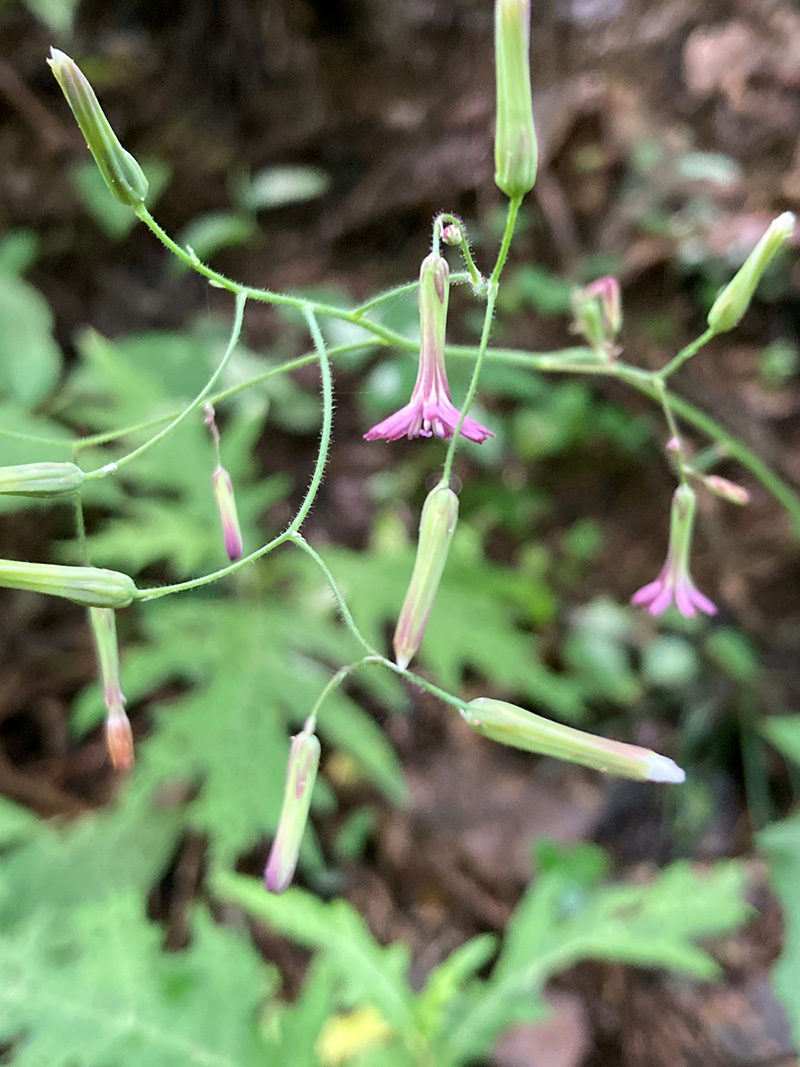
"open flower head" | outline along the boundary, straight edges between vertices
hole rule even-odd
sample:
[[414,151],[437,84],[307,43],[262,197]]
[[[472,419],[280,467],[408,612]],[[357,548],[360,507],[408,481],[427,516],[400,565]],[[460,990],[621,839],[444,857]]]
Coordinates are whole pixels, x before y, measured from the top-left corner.
[[[436,436],[443,438],[451,438],[462,414],[453,404],[446,373],[444,355],[447,311],[449,295],[449,269],[446,261],[439,253],[432,253],[422,262],[419,286],[419,304],[421,337],[418,375],[408,404],[369,430],[364,436],[369,441],[381,439],[392,441],[405,437],[411,438]],[[465,417],[460,435],[479,443],[495,434],[472,418]]]
[[651,615],[659,615],[674,602],[681,614],[687,617],[694,617],[698,610],[712,616],[717,610],[713,602],[695,587],[689,569],[689,564],[695,509],[695,493],[688,484],[682,484],[676,489],[673,499],[671,514],[669,547],[666,560],[657,578],[637,591],[632,598],[632,604],[646,606]]

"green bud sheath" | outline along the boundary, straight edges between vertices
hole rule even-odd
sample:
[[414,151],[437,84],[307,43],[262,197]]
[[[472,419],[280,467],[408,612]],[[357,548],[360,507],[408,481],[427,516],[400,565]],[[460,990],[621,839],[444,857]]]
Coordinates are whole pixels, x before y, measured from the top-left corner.
[[298,861],[301,842],[308,818],[312,794],[320,759],[320,743],[308,721],[302,732],[292,739],[284,796],[277,832],[264,874],[266,887],[271,893],[282,894],[291,883]]
[[644,748],[599,737],[541,717],[509,703],[488,698],[479,698],[470,702],[462,711],[462,716],[470,727],[478,733],[494,741],[517,748],[554,757],[635,780],[679,783],[685,780],[684,772],[670,759]]
[[406,668],[421,644],[446,562],[452,537],[457,523],[459,505],[457,496],[450,488],[439,485],[428,494],[421,515],[417,551],[411,579],[398,619],[393,642],[396,662],[401,668]]
[[0,467],[0,494],[7,494],[45,497],[73,493],[80,487],[84,479],[84,472],[73,463],[44,463],[38,463]]
[[0,587],[19,589],[63,597],[89,607],[121,608],[130,605],[136,594],[136,586],[130,577],[120,572],[98,568],[29,563],[9,560],[0,560]]
[[529,50],[530,44],[530,0],[495,0],[496,121],[495,142],[495,183],[510,198],[522,197],[533,188],[537,174],[538,152],[532,109]]
[[795,226],[795,215],[790,212],[785,212],[772,222],[731,282],[720,292],[710,310],[707,321],[710,328],[715,334],[726,332],[734,328],[744,315],[751,301],[759,282],[771,261],[793,235]]
[[48,62],[80,127],[89,148],[108,187],[117,200],[129,207],[139,207],[148,193],[148,182],[141,168],[133,156],[123,148],[106,117],[89,82],[71,58],[58,49],[52,48]]

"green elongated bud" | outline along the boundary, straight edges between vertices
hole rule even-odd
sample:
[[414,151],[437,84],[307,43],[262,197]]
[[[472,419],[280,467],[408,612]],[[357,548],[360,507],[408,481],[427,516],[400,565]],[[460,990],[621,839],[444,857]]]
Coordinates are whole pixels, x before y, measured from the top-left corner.
[[302,837],[307,823],[314,783],[316,779],[321,753],[319,740],[314,733],[314,723],[309,719],[301,732],[292,739],[284,796],[277,832],[265,870],[265,884],[268,891],[277,894],[283,893],[291,883],[297,865]]
[[672,760],[645,748],[596,736],[544,718],[509,703],[488,698],[479,698],[468,703],[461,713],[468,725],[479,734],[505,745],[558,758],[631,779],[645,781],[679,783],[685,781],[685,773]]
[[716,334],[726,332],[734,328],[742,318],[768,265],[793,235],[795,226],[795,215],[787,210],[773,221],[730,283],[717,296],[709,312],[707,320],[709,327]]
[[130,207],[139,207],[148,193],[148,182],[141,168],[134,157],[122,147],[99,103],[92,87],[75,62],[63,52],[53,47],[48,62],[62,90],[86,140],[87,144],[108,187],[117,200]]
[[496,123],[495,140],[495,183],[510,198],[522,197],[534,187],[538,162],[538,149],[533,119],[531,91],[529,50],[530,44],[530,0],[495,0]]
[[393,642],[396,662],[402,669],[406,668],[421,644],[446,562],[450,545],[457,522],[459,506],[456,494],[448,487],[439,485],[430,492],[422,509],[416,557],[412,575],[397,623]]
[[121,608],[129,605],[136,594],[136,586],[129,576],[120,572],[100,568],[31,563],[9,560],[0,560],[0,587],[19,589],[63,597],[89,607]]
[[0,494],[47,497],[75,492],[81,485],[84,479],[84,472],[73,463],[43,463],[37,463],[0,467]]
[[128,770],[134,761],[133,739],[131,728],[125,709],[125,698],[121,688],[118,646],[114,610],[94,607],[88,609],[99,662],[105,704],[107,709],[106,730],[106,741],[110,759],[115,770]]

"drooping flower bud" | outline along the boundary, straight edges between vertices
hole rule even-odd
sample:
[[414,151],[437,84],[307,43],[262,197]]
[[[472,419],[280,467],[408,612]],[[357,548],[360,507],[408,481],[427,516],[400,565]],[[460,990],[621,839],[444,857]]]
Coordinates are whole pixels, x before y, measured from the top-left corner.
[[614,352],[614,343],[622,327],[621,297],[619,283],[612,277],[604,277],[594,281],[588,285],[574,290],[572,296],[572,304],[574,317],[573,330],[582,335],[593,348],[607,356]]
[[479,698],[470,702],[462,711],[462,716],[470,727],[483,736],[505,745],[557,758],[628,778],[643,781],[678,783],[685,781],[685,773],[671,759],[641,747],[596,736],[559,723],[554,722],[506,702],[487,698]]
[[73,463],[42,462],[38,463],[0,467],[0,494],[42,497],[73,493],[80,487],[84,479],[84,472]]
[[708,490],[726,501],[742,506],[747,505],[750,501],[750,495],[747,489],[739,484],[717,475],[703,475],[700,480]]
[[496,123],[495,140],[495,183],[510,198],[522,197],[534,186],[538,162],[538,149],[533,119],[531,91],[529,50],[530,46],[530,0],[495,0]]
[[223,467],[219,466],[213,471],[212,478],[213,490],[221,521],[225,546],[228,557],[232,562],[240,559],[243,553],[243,543],[232,482],[228,472]]
[[265,870],[265,884],[268,891],[277,894],[283,893],[290,885],[297,865],[302,838],[307,822],[311,799],[320,759],[320,743],[314,732],[313,723],[309,719],[301,732],[292,739],[284,796],[277,831]]
[[396,626],[393,644],[397,664],[404,670],[420,647],[446,562],[450,545],[457,522],[459,506],[456,494],[448,487],[439,485],[430,492],[422,509],[416,557],[412,575]]
[[92,87],[75,62],[63,52],[53,47],[48,62],[78,123],[98,167],[110,191],[121,203],[135,208],[142,204],[148,192],[148,182],[141,168],[133,156],[123,148],[100,106]]
[[460,227],[455,224],[451,223],[442,228],[441,238],[444,243],[449,246],[455,247],[460,245],[463,239],[463,235]]
[[122,692],[120,680],[119,657],[114,611],[106,608],[90,608],[89,613],[101,674],[104,702],[107,708],[106,731],[106,743],[114,770],[128,770],[134,761],[132,730],[125,709],[125,698]]
[[711,330],[716,334],[732,330],[739,322],[748,308],[759,282],[771,261],[793,235],[795,226],[795,215],[787,210],[773,221],[730,283],[718,294],[709,312],[707,320]]
[[11,560],[0,560],[0,587],[25,590],[62,597],[90,607],[124,608],[132,602],[137,592],[134,582],[128,575],[116,571],[100,568],[31,563]]
[[220,434],[216,423],[214,407],[208,402],[205,406],[205,423],[211,435],[217,459],[217,465],[212,475],[213,492],[220,517],[226,551],[230,560],[235,561],[241,558],[243,551],[243,543],[232,482],[228,471],[222,467],[220,460]]

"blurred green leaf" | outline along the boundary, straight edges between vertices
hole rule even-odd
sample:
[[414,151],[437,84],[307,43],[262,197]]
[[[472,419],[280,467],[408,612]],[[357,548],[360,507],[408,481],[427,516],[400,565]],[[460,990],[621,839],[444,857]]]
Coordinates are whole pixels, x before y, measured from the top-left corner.
[[319,168],[306,165],[282,165],[265,168],[254,175],[247,183],[243,183],[237,192],[237,200],[241,207],[252,210],[271,209],[315,199],[323,195],[329,187],[330,180],[327,174]]
[[[178,243],[183,247],[192,249],[199,259],[205,261],[209,260],[218,252],[226,248],[247,244],[258,231],[255,220],[250,216],[232,212],[218,211],[203,214],[195,217],[184,227],[179,236]],[[189,267],[176,260],[176,269],[189,270]]]
[[53,315],[48,303],[38,291],[23,280],[0,273],[0,389],[28,407],[34,407],[49,394],[59,379],[62,365],[62,354],[52,335]]

